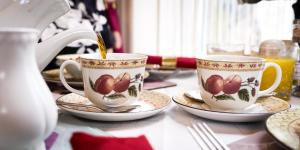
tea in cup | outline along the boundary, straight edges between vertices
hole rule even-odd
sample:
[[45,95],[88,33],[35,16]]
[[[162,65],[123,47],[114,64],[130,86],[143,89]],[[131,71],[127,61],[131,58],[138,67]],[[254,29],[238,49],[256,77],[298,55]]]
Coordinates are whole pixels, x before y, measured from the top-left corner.
[[[72,60],[68,60],[63,62],[60,68],[60,78],[63,84],[68,90],[72,92],[86,97],[94,104],[99,108],[108,107],[116,107],[120,106],[129,105],[138,99],[139,95],[143,88],[143,75],[144,75],[147,57],[148,56],[140,54],[118,53],[108,53],[106,59],[100,59],[100,55],[96,53],[94,54],[87,54],[81,55],[79,59],[80,63]],[[69,65],[75,66],[82,71],[82,77],[84,85],[84,91],[77,90],[69,86],[65,79],[63,74],[64,68]]]
[[[258,97],[263,96],[270,93],[276,89],[280,83],[281,79],[282,73],[280,66],[275,63],[270,62],[266,62],[264,58],[245,56],[223,55],[209,55],[197,59],[197,69],[200,91],[201,96],[206,104],[213,108],[224,110],[240,110],[245,108],[255,103]],[[272,86],[266,90],[260,91],[260,87],[263,71],[270,67],[274,67],[276,71],[276,78]]]

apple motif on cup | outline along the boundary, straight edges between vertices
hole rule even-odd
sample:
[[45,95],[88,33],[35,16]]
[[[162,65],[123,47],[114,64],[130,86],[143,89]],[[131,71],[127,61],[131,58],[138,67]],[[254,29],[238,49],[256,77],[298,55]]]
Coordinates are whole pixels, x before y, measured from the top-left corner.
[[111,75],[105,74],[106,75],[101,75],[96,81],[94,87],[95,91],[101,94],[105,95],[111,92],[114,88],[115,81],[113,77]]
[[131,75],[127,72],[126,72],[119,74],[115,79],[112,75],[106,74],[99,76],[95,82],[94,84],[90,78],[89,81],[90,85],[93,90],[98,93],[103,95],[103,98],[116,99],[120,98],[124,98],[126,97],[124,92],[128,91],[128,95],[133,97],[137,97],[138,95],[138,90],[140,93],[142,87],[143,77],[140,73],[135,75],[131,79]]
[[[256,94],[256,88],[254,88],[259,86],[258,80],[255,79],[255,77],[248,77],[246,81],[242,81],[242,78],[238,75],[236,74],[228,76],[224,80],[222,76],[218,75],[212,75],[206,79],[206,83],[201,76],[201,81],[203,89],[211,94],[212,94],[212,98],[214,98],[217,100],[234,100],[236,99],[230,95],[233,94],[237,93],[238,97],[242,100],[248,102],[250,99],[250,93],[253,98]],[[246,88],[242,88],[241,90],[241,87],[246,87],[251,88],[251,92]]]
[[224,83],[223,92],[227,94],[233,94],[239,91],[239,90],[241,86],[242,78],[238,75],[232,75],[228,77],[224,80]]
[[222,91],[223,89],[223,83],[224,85],[223,78],[221,76],[217,75],[213,75],[209,77],[206,81],[205,85],[205,89],[210,93],[214,95],[215,95]]
[[126,72],[124,73],[123,73],[117,76],[117,79],[116,77],[115,82],[113,90],[120,93],[126,91],[128,89],[130,82],[130,74]]

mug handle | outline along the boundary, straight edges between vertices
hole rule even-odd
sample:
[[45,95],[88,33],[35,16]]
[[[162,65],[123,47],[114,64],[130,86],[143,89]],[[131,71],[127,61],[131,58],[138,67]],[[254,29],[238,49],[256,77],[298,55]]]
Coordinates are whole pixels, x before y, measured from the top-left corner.
[[78,94],[82,96],[84,96],[84,91],[78,90],[73,88],[67,83],[65,78],[64,75],[64,70],[67,65],[75,65],[80,71],[81,69],[81,67],[79,63],[75,61],[71,60],[66,60],[68,61],[63,62],[61,66],[60,67],[60,79],[65,88],[71,92]]
[[271,62],[267,62],[265,67],[264,70],[265,71],[266,69],[270,67],[274,67],[276,71],[276,78],[273,84],[272,85],[272,86],[265,90],[261,91],[258,92],[258,97],[260,97],[270,93],[274,91],[279,85],[281,81],[282,76],[282,72],[281,68],[278,64]]

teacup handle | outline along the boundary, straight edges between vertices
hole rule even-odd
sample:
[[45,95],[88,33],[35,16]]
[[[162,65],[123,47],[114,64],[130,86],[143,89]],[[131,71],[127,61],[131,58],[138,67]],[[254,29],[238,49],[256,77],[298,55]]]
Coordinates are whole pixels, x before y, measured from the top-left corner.
[[274,67],[276,71],[276,78],[274,82],[271,87],[265,90],[261,91],[258,92],[258,97],[263,96],[272,92],[278,87],[281,81],[282,76],[282,72],[281,68],[278,64],[271,62],[267,62],[265,66],[264,71],[268,68],[270,67]]
[[79,63],[75,61],[71,60],[66,60],[68,61],[63,62],[61,66],[60,67],[60,79],[65,88],[71,92],[78,94],[82,96],[84,96],[84,91],[78,90],[73,88],[67,83],[65,78],[64,75],[64,70],[67,65],[75,65],[80,71],[81,69],[81,67]]

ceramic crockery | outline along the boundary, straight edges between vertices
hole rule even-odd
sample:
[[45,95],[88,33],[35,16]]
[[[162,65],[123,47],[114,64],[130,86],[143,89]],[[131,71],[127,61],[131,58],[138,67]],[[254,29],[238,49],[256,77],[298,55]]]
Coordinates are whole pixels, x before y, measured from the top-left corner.
[[27,150],[41,150],[46,149],[44,142],[45,139],[51,134],[55,127],[57,122],[57,108],[53,100],[53,97],[50,91],[42,77],[38,69],[35,57],[35,45],[38,40],[38,30],[27,28],[0,28],[0,96],[0,104],[1,108],[0,115],[0,149]]
[[[76,116],[88,119],[96,120],[101,121],[127,121],[145,118],[155,115],[167,108],[171,102],[171,100],[169,96],[159,92],[153,91],[149,91],[145,90],[141,92],[138,102],[137,100],[134,104],[141,106],[128,112],[116,113],[108,113],[94,107],[89,106],[93,105],[87,98],[73,93],[65,95],[57,99],[56,104],[62,109]],[[76,106],[78,104],[82,105],[80,107]]]
[[[58,69],[54,69],[46,70],[42,72],[42,75],[44,79],[47,83],[53,83],[59,85],[63,84],[62,83],[59,77],[60,76],[60,72],[59,67]],[[74,78],[73,75],[72,75],[66,71],[65,70],[64,75],[66,80],[69,85],[73,87],[79,88],[83,88],[83,83],[82,79],[80,79]],[[82,74],[80,73],[79,75],[81,76],[80,78],[82,77]]]
[[[59,85],[63,84],[62,83],[59,77],[60,76],[60,72],[59,67],[58,69],[54,69],[46,70],[42,72],[42,75],[45,81],[49,83],[54,83]],[[83,82],[81,78],[82,78],[82,74],[80,70],[80,79],[76,78],[73,78],[75,77],[68,72],[66,70],[64,73],[65,79],[66,79],[68,84],[73,87],[79,88],[83,88]],[[144,79],[147,79],[149,76],[149,72],[145,71],[144,75]],[[76,68],[77,70],[79,69],[77,68]]]
[[[81,55],[80,59],[80,63],[72,60],[68,60],[63,63],[60,68],[60,78],[63,84],[68,90],[72,92],[86,97],[99,108],[104,107],[116,107],[120,106],[129,105],[136,100],[137,100],[143,87],[143,82],[146,62],[147,56],[140,54],[118,53],[107,53],[107,59],[100,59],[99,54],[91,54]],[[84,84],[84,91],[77,90],[69,86],[64,77],[64,68],[68,65],[74,65],[82,71],[82,77]]]
[[[40,37],[47,26],[61,16],[67,13],[71,9],[68,0],[0,0],[0,27],[19,27],[34,28],[38,30],[38,37]],[[82,27],[74,27],[74,28],[66,30],[48,38],[47,40],[40,42],[36,41],[35,45],[36,47],[36,60],[41,72],[57,54],[67,45],[72,42],[77,40],[84,39],[88,39],[94,41],[96,44],[97,38],[95,33],[92,28]]]
[[265,126],[269,134],[273,137],[283,146],[288,149],[300,149],[300,139],[299,141],[300,133],[300,109],[298,108],[295,108],[277,113],[269,117],[265,123],[266,126]]
[[265,97],[261,97],[252,105],[242,110],[234,110],[228,111],[220,110],[213,108],[212,108],[205,103],[201,101],[189,97],[184,94],[180,94],[180,95],[173,97],[173,101],[181,108],[185,111],[197,116],[213,120],[229,122],[249,122],[260,121],[264,120],[269,116],[275,113],[285,110],[289,109],[290,107],[289,103],[279,98],[273,97],[274,96]]
[[[224,55],[210,55],[197,59],[197,68],[199,85],[200,89],[200,93],[205,103],[212,107],[223,110],[239,110],[247,107],[255,103],[257,98],[266,94],[268,94],[275,90],[280,83],[282,74],[280,66],[274,63],[266,62],[263,58],[255,57],[242,56]],[[264,91],[260,91],[260,85],[263,72],[267,67],[274,67],[276,71],[276,78],[272,86]]]

